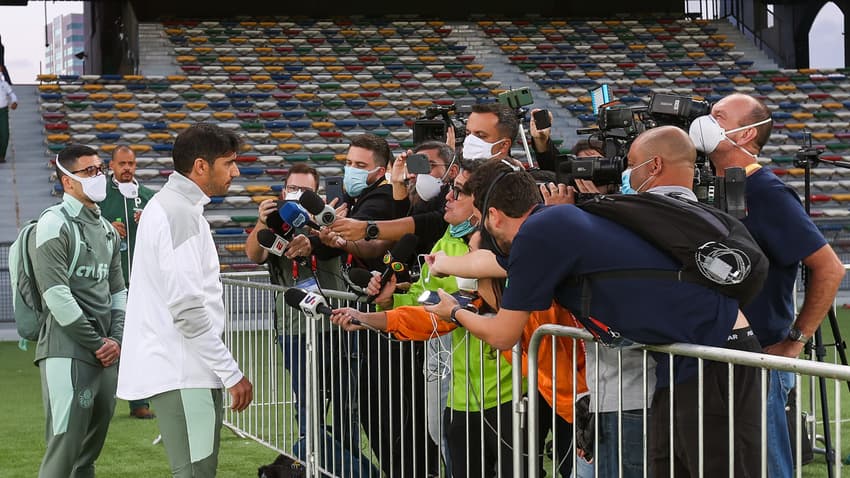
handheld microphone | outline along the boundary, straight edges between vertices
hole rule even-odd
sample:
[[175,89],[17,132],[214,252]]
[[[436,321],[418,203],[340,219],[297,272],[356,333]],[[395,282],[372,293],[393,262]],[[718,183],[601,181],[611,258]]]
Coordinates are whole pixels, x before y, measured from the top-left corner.
[[327,304],[322,296],[302,289],[294,288],[290,288],[284,292],[284,299],[287,305],[299,309],[309,317],[317,320],[323,316],[328,318],[332,315],[333,311]]
[[321,227],[311,220],[306,210],[298,204],[293,202],[286,202],[280,207],[279,212],[280,217],[293,228],[299,228],[305,226],[305,225],[314,229],[319,230]]
[[373,275],[368,270],[361,268],[355,268],[357,267],[349,269],[347,276],[347,282],[352,289],[359,293],[364,294]]
[[[383,258],[383,262],[386,266],[381,275],[380,290],[384,287],[392,276],[407,269],[406,263],[412,257],[416,250],[418,239],[414,234],[405,234],[395,245],[392,249],[385,254]],[[368,296],[367,302],[372,302],[376,296]]]
[[279,212],[277,213],[270,213],[266,219],[266,225],[275,233],[285,240],[291,239],[294,232],[294,229],[291,224],[286,222],[282,217]]
[[290,242],[277,234],[270,229],[263,229],[257,232],[257,240],[261,247],[271,253],[277,256],[282,256]]
[[311,214],[314,216],[316,223],[320,226],[327,226],[333,223],[336,217],[335,210],[332,206],[326,204],[319,195],[314,192],[309,190],[304,190],[299,200],[301,205]]

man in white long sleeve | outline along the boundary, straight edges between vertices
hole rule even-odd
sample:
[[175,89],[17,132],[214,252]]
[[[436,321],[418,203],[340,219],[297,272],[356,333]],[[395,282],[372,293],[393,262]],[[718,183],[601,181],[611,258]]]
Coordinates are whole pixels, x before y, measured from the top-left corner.
[[174,477],[215,477],[222,415],[222,388],[228,389],[232,399],[231,409],[238,411],[246,409],[253,397],[252,384],[242,373],[221,337],[226,321],[219,271],[218,255],[202,209],[211,196],[225,195],[233,178],[240,174],[234,162],[240,145],[237,135],[213,125],[196,124],[178,135],[173,147],[174,171],[164,187],[148,202],[138,227],[134,267],[131,274],[133,285],[127,304],[126,332],[118,379],[118,397],[129,400],[150,399],[158,414],[159,426]]
[[[0,74],[0,164],[5,162],[6,153],[8,146],[10,135],[8,112],[10,107],[13,110],[17,108],[17,98],[11,87]],[[0,73],[4,70],[0,65]]]

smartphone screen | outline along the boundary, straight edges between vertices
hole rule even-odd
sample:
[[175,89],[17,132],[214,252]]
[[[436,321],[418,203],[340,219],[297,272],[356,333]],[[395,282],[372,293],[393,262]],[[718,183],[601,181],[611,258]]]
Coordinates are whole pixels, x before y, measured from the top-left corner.
[[344,200],[344,194],[342,186],[342,176],[332,176],[325,179],[325,186],[326,202],[330,203],[334,198],[338,198],[338,203],[335,205],[339,206]]
[[[424,291],[418,298],[418,303],[425,305],[431,305],[439,303],[440,299],[438,293],[435,291]],[[462,307],[466,307],[475,298],[461,292],[457,292],[452,295]]]
[[545,129],[550,127],[551,123],[548,110],[543,109],[533,113],[533,116],[537,130]]

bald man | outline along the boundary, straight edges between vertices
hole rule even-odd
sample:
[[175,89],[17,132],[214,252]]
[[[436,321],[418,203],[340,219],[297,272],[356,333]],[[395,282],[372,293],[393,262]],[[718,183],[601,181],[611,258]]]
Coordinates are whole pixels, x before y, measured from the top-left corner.
[[[742,308],[766,353],[790,357],[798,357],[805,344],[818,328],[831,307],[844,273],[842,262],[806,213],[796,192],[784,183],[768,168],[761,167],[756,159],[769,138],[772,127],[770,111],[762,102],[748,95],[734,94],[721,99],[712,109],[710,116],[697,118],[691,128],[691,136],[699,150],[706,153],[721,177],[729,166],[744,168],[747,175],[745,196],[748,215],[742,221],[768,257],[770,264],[767,280],[758,296]],[[791,439],[788,432],[785,408],[789,393],[795,384],[794,373],[771,371],[767,404],[768,475],[772,478],[791,478],[793,470]],[[805,298],[798,314],[794,307],[794,283],[801,263],[809,269]]]

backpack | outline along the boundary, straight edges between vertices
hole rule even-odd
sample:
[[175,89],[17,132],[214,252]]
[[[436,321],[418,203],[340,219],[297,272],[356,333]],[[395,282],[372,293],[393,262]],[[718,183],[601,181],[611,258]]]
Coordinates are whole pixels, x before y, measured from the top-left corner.
[[[37,222],[33,219],[21,229],[15,241],[11,244],[8,257],[11,286],[13,293],[13,311],[17,329],[19,336],[29,341],[37,341],[47,315],[44,309],[38,285],[35,280],[32,259],[30,255],[31,248],[34,249],[34,238]],[[69,226],[73,223],[61,204],[57,206],[66,223],[70,228],[75,246],[75,253],[68,269],[68,278],[72,275],[80,250],[79,232],[76,226]],[[48,211],[55,208],[49,208],[44,212]]]
[[577,205],[583,210],[620,224],[666,253],[682,266],[678,271],[645,269],[608,271],[585,274],[578,278],[582,289],[582,310],[580,314],[586,327],[588,322],[593,322],[589,329],[593,332],[600,324],[589,317],[590,295],[590,281],[599,278],[647,277],[692,282],[712,289],[737,300],[741,306],[750,302],[760,291],[768,273],[768,259],[742,222],[727,213],[677,194],[640,193],[633,195],[599,195]]

